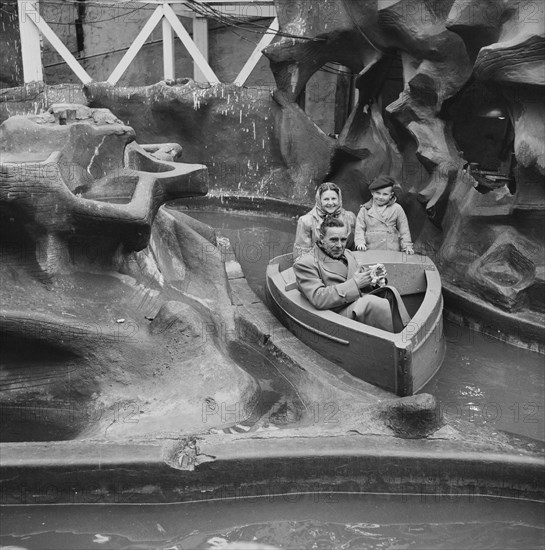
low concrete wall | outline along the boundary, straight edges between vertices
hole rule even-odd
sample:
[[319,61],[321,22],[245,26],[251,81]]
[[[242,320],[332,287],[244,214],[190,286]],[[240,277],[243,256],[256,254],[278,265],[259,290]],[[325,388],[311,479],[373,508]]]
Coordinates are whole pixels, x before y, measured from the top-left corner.
[[1,482],[2,504],[60,504],[113,503],[120,504],[203,501],[221,498],[243,498],[255,496],[318,494],[326,492],[369,493],[375,492],[452,498],[456,497],[475,498],[479,496],[545,501],[543,482],[545,463],[542,457],[508,452],[495,452],[476,446],[468,448],[467,443],[438,441],[422,442],[400,441],[348,435],[341,437],[278,437],[271,439],[243,436],[211,440],[197,439],[197,466],[192,470],[173,466],[183,455],[184,442],[154,442],[148,444],[76,442],[6,444],[3,448]]

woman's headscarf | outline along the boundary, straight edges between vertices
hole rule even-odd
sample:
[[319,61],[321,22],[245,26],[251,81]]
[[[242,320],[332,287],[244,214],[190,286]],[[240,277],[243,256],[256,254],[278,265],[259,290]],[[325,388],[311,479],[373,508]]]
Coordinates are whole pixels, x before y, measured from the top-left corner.
[[[313,209],[317,218],[319,218],[321,224],[326,216],[338,218],[343,210],[342,205],[342,194],[340,189],[335,183],[331,182],[323,182],[318,188],[316,192],[315,199],[315,205]],[[321,204],[321,198],[322,194],[329,190],[333,191],[337,194],[339,203],[337,208],[334,212],[330,213],[323,210]]]

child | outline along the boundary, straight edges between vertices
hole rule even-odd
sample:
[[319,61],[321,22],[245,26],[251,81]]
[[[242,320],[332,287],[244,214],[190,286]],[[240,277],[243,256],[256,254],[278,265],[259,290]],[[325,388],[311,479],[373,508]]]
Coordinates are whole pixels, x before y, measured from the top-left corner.
[[383,175],[378,177],[368,186],[373,198],[361,207],[356,220],[355,235],[355,244],[356,250],[380,249],[406,252],[408,254],[414,254],[407,218],[401,206],[397,204],[393,188],[396,183],[390,176]]

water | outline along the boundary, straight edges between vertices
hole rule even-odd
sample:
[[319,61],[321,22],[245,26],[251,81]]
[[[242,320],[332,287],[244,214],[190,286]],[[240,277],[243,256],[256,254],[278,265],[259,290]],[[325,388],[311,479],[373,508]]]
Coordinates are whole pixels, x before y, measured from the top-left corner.
[[371,549],[450,549],[519,549],[523,550],[542,549],[545,542],[545,504],[536,502],[469,495],[406,495],[321,493],[317,494],[288,494],[281,496],[160,505],[138,505],[21,506],[1,509],[0,516],[3,532],[0,538],[0,545],[21,547],[29,550],[154,549],[170,550],[219,548],[226,542],[249,542],[266,544],[283,549],[326,549],[330,550]]
[[292,252],[297,223],[295,219],[289,219],[267,215],[258,215],[240,214],[224,211],[187,211],[183,212],[200,221],[218,229],[220,234],[229,238],[236,257],[242,268],[248,283],[261,300],[265,300],[265,273],[268,262],[275,257]]
[[[445,332],[447,343],[447,353],[442,366],[436,376],[421,390],[435,396],[439,401],[442,410],[450,420],[464,419],[477,425],[482,425],[545,441],[545,372],[543,355],[512,346],[487,336],[446,321]],[[265,296],[265,272],[268,261],[278,255],[292,252],[297,220],[291,219],[217,211],[184,211],[197,219],[219,229],[221,233],[229,238],[249,284],[257,295],[263,300]]]
[[447,322],[445,326],[447,349],[445,359],[438,373],[421,391],[436,395],[440,402],[442,410],[450,420],[463,419],[477,425],[487,425],[493,428],[545,441],[545,421],[544,414],[545,392],[545,372],[543,355],[503,343],[481,333]]
[[[525,500],[454,494],[449,495],[365,494],[287,494],[280,496],[161,505],[61,505],[0,507],[0,548],[17,547],[30,550],[147,549],[173,550],[218,548],[226,542],[252,541],[287,549],[449,549],[542,549],[545,545],[545,504]],[[543,440],[544,377],[542,356],[500,342],[446,322],[447,356],[439,372],[424,390],[438,396],[444,413],[451,419],[459,418]],[[269,258],[291,251],[296,225],[294,220],[216,212],[193,212],[194,217],[219,228],[222,234],[229,237],[250,285],[260,297],[264,298],[264,275]],[[280,394],[289,400],[295,399],[294,390],[271,378],[269,389],[271,401],[277,400]],[[255,363],[253,351],[242,344],[240,358]],[[272,370],[264,356],[260,372],[266,380]]]

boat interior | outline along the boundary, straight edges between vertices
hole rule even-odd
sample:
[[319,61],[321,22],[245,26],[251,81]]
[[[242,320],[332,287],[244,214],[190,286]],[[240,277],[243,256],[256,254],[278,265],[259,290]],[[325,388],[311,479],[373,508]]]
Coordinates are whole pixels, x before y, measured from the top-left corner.
[[[416,255],[411,257],[403,253],[384,251],[370,251],[368,252],[354,252],[361,264],[368,266],[379,262],[385,265],[388,276],[388,284],[398,289],[409,314],[413,319],[424,300],[428,286],[428,278],[425,271],[435,271],[435,267],[428,257]],[[271,263],[277,262],[284,286],[283,290],[287,295],[296,293],[300,295],[293,269],[293,258],[292,254],[286,254],[272,261]],[[309,308],[313,307],[308,303]]]

